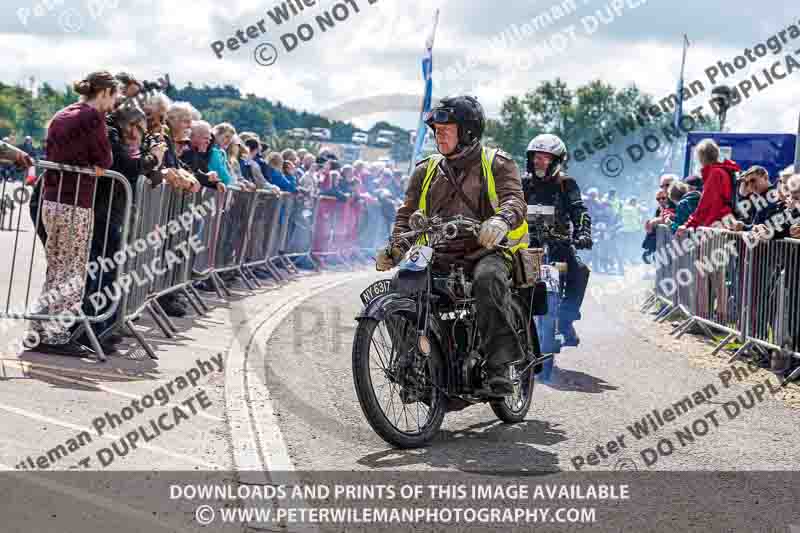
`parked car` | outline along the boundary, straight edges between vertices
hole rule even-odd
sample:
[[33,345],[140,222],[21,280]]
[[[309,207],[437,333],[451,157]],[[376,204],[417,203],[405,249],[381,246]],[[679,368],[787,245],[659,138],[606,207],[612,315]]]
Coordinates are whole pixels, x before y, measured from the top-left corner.
[[390,147],[392,146],[394,142],[393,138],[381,136],[378,136],[375,142],[375,146],[382,147]]
[[315,140],[330,140],[332,136],[330,130],[326,128],[316,127],[311,129],[311,138]]
[[290,130],[288,134],[290,138],[302,139],[306,139],[310,137],[310,133],[308,129],[302,128],[295,128]]

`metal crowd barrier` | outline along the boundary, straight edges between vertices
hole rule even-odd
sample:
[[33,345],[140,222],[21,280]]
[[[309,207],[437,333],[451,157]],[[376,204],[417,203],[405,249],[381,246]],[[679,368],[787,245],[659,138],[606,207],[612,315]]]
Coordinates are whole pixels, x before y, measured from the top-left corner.
[[[223,297],[220,287],[213,278],[216,261],[217,245],[224,213],[222,208],[225,200],[225,195],[215,190],[204,187],[200,192],[196,193],[195,205],[211,206],[211,208],[206,208],[199,218],[195,230],[202,244],[202,250],[198,252],[193,252],[192,267],[192,280],[210,283],[219,298]],[[192,285],[188,285],[189,289],[193,291],[200,302],[203,301]]]
[[[710,235],[691,253],[695,258],[692,264],[697,275],[697,281],[694,285],[696,292],[694,307],[690,309],[697,320],[713,325],[728,332],[731,336],[740,335],[742,331],[740,307],[745,287],[744,267],[748,254],[748,249],[740,233],[723,230],[711,230]],[[697,268],[695,264],[700,264],[703,268]]]
[[243,267],[250,238],[250,232],[252,227],[253,213],[255,194],[233,187],[228,187],[225,193],[222,222],[219,238],[217,244],[214,273],[212,275],[214,282],[221,285],[226,294],[231,295],[219,274],[237,272],[241,277],[248,289],[253,290],[256,286],[249,276],[249,272]]
[[381,232],[383,217],[379,207],[370,207],[369,200],[362,197],[352,197],[344,202],[333,197],[321,196],[315,214],[311,253],[314,260],[322,266],[334,261],[349,266],[355,261],[360,261],[374,255],[375,243],[388,238],[388,231]]
[[325,267],[326,261],[333,257],[343,262],[344,259],[338,250],[333,249],[334,236],[334,232],[340,216],[337,209],[338,200],[334,197],[326,196],[319,196],[318,210],[313,231],[312,248],[312,256],[317,264]]
[[384,244],[388,236],[384,229],[385,224],[384,220],[383,209],[376,199],[370,197],[362,210],[358,228],[359,236],[358,240],[361,253],[368,256],[373,256],[377,248]]
[[[746,240],[743,233],[704,227],[699,244],[686,253],[664,254],[657,265],[654,293],[643,309],[658,301],[666,304],[655,320],[663,320],[679,309],[687,318],[672,331],[680,337],[695,323],[711,338],[710,329],[717,329],[727,334],[711,353],[715,354],[737,337],[742,345],[730,359],[735,360],[748,350],[755,347],[782,351],[800,359],[800,317],[796,311],[800,306],[800,240],[784,239],[761,242],[754,245]],[[657,231],[657,256],[671,245],[673,250],[683,252],[683,240],[692,238],[675,239],[667,226],[658,226]],[[786,381],[793,379],[800,373],[798,368]]]
[[[190,238],[202,231],[207,219],[213,220],[213,211],[204,207],[204,203],[215,197],[178,191],[164,182],[154,187],[147,177],[140,175],[136,187],[136,202],[132,222],[133,230],[127,244],[137,252],[129,258],[127,268],[138,281],[131,286],[131,290],[123,295],[122,311],[117,322],[118,327],[125,326],[151,358],[157,358],[154,352],[141,335],[133,326],[133,322],[146,310],[166,338],[174,338],[177,328],[159,303],[159,299],[178,292],[183,294],[198,315],[202,315],[208,309],[192,285],[196,259],[195,253],[188,245]],[[213,231],[207,237],[213,240]],[[180,223],[189,220],[191,225]]]
[[364,201],[356,197],[351,197],[348,201],[343,203],[340,207],[342,214],[341,232],[335,235],[334,247],[335,245],[346,255],[348,260],[353,261],[360,260],[361,256],[359,242],[359,222],[364,206]]
[[[10,232],[13,228],[14,211],[20,206],[18,201],[14,196],[17,190],[14,182],[11,182],[3,177],[0,177],[0,202],[0,230],[6,229]],[[25,188],[20,183],[19,187]]]
[[289,276],[297,274],[297,271],[292,262],[286,257],[291,218],[295,207],[295,202],[296,195],[285,192],[281,192],[279,205],[277,226],[275,235],[273,235],[274,241],[268,261],[273,267],[279,271],[284,271]]
[[[160,249],[162,269],[166,273],[156,276],[155,292],[152,296],[152,307],[158,311],[168,326],[177,334],[177,329],[159,304],[159,298],[178,292],[182,293],[190,304],[199,315],[203,314],[201,307],[194,299],[195,293],[190,291],[192,266],[190,262],[192,254],[186,252],[186,244],[195,233],[196,223],[194,215],[198,206],[196,194],[177,190],[164,183],[159,185],[162,191],[162,202],[161,217],[157,227],[172,227],[180,228],[175,232],[170,232],[168,237]],[[192,225],[187,228],[178,222],[187,213],[191,215]],[[169,263],[169,254],[181,259],[179,265],[169,268],[165,268]]]
[[[102,250],[94,249],[102,257],[113,257],[127,240],[132,200],[132,190],[129,182],[122,174],[108,170],[97,178],[94,169],[84,168],[36,160],[35,169],[45,171],[36,182],[39,192],[37,199],[28,203],[33,226],[26,239],[23,226],[27,227],[27,216],[23,224],[22,205],[17,211],[15,233],[10,246],[3,248],[9,257],[8,278],[4,276],[6,303],[0,314],[0,319],[34,321],[43,331],[58,324],[62,330],[67,329],[72,340],[85,333],[98,360],[106,361],[105,355],[92,325],[103,323],[114,317],[119,305],[119,299],[109,298],[101,305],[93,305],[90,296],[104,293],[103,289],[114,275],[118,280],[125,272],[125,260],[120,261],[115,268],[112,262],[104,268],[98,268],[92,280],[86,273],[92,254],[93,238],[96,245],[102,244]],[[93,228],[88,233],[82,252],[85,256],[76,258],[72,251],[59,247],[59,243],[77,234],[78,222],[75,218],[82,187],[92,188],[89,222]],[[70,209],[68,222],[61,228],[47,227],[42,216],[46,190],[56,192],[56,204]],[[124,205],[121,225],[112,224],[113,199],[121,196]],[[108,194],[100,193],[107,200],[107,209],[98,209],[98,188],[101,184]],[[120,244],[112,250],[107,245],[112,235],[118,235]],[[88,295],[87,282],[93,282],[97,279],[98,291]],[[33,293],[38,288],[40,293],[37,303],[31,308]],[[43,287],[34,287],[34,281],[45,279]],[[45,261],[48,249],[51,255],[50,265]],[[93,223],[98,220],[106,220],[102,227]],[[37,245],[41,239],[43,251],[39,251]],[[75,302],[67,307],[65,299]]]
[[294,208],[290,215],[290,228],[285,257],[291,261],[296,261],[305,258],[316,270],[318,267],[312,256],[312,244],[317,215],[319,208],[319,197],[310,198],[298,196],[295,201]]
[[[176,190],[164,182],[154,187],[148,178],[140,176],[133,191],[127,179],[118,173],[107,171],[103,179],[112,180],[110,196],[118,186],[125,196],[124,223],[115,229],[108,223],[94,236],[104,245],[94,253],[107,262],[119,255],[120,265],[105,275],[126,276],[133,281],[115,292],[103,314],[86,315],[83,311],[74,319],[83,325],[74,335],[85,329],[100,360],[106,359],[91,324],[116,320],[100,336],[126,328],[151,358],[156,359],[156,355],[133,323],[146,312],[166,337],[173,338],[177,329],[157,300],[178,293],[183,294],[199,316],[209,309],[192,284],[199,282],[211,283],[219,298],[231,294],[219,274],[237,272],[250,290],[261,286],[255,273],[265,273],[282,284],[298,273],[293,260],[308,256],[317,268],[321,258],[334,259],[346,263],[368,249],[370,253],[386,237],[381,230],[385,217],[379,205],[366,205],[357,199],[342,203],[331,197],[317,197],[310,201],[297,195],[264,191],[248,192],[230,186],[224,194],[208,188],[194,194]],[[42,261],[37,261],[37,239],[44,239],[45,231],[39,216],[43,199],[41,194],[37,205],[30,205],[34,223],[29,250],[21,247],[21,208],[16,211],[17,230],[12,248],[5,309],[0,318],[36,320],[53,320],[60,316],[39,309],[29,312],[34,279],[41,279]],[[64,171],[93,174],[92,169],[80,169],[39,161],[36,168],[60,171],[59,184],[64,180]],[[109,233],[119,229],[118,245],[108,250]],[[18,263],[27,262],[27,276],[20,281]],[[203,247],[197,250],[187,247],[189,239]],[[91,206],[96,205],[96,183]],[[87,246],[87,257],[91,250],[91,239]],[[89,295],[83,294],[83,308]],[[105,219],[110,220],[110,207]],[[12,303],[20,308],[11,310]]]
[[[673,259],[672,255],[665,253],[656,263],[656,273],[654,294],[653,298],[658,300],[670,307],[675,307],[672,295],[662,281],[668,279],[675,280],[679,266],[677,260]],[[661,225],[656,228],[656,238],[657,242],[656,249],[657,253],[666,251],[673,240],[673,236],[668,226]]]
[[797,311],[800,306],[800,241],[788,238],[760,243],[751,250],[748,283],[742,302],[744,310],[742,320],[746,342],[745,346],[756,344],[770,349],[787,350],[796,353],[800,350],[800,321]]
[[255,280],[259,280],[254,271],[258,270],[272,277],[278,283],[286,280],[270,262],[272,250],[276,248],[279,229],[278,225],[280,212],[281,195],[268,191],[258,190],[254,194],[253,207],[249,232],[250,236],[244,258],[243,267]]

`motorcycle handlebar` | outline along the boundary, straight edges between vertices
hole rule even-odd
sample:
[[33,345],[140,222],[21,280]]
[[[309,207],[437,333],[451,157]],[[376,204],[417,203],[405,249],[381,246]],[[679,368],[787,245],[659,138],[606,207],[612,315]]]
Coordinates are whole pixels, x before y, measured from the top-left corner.
[[401,233],[395,236],[396,239],[410,239],[415,238],[423,234],[442,232],[446,240],[451,240],[457,237],[459,227],[463,227],[476,233],[482,222],[465,217],[457,217],[453,219],[444,221],[439,221],[435,219],[425,228],[420,230],[413,230]]

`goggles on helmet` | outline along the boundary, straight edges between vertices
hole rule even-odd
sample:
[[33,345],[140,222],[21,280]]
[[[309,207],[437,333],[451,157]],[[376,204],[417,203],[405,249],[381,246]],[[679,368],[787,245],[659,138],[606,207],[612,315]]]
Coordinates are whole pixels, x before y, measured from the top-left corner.
[[441,124],[458,123],[454,108],[438,108],[432,110],[425,115],[425,123],[430,124],[436,123]]

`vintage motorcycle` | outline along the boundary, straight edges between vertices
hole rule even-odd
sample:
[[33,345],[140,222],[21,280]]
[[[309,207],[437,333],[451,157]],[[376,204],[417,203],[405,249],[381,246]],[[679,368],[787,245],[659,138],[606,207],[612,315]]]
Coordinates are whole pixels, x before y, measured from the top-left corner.
[[485,384],[486,374],[484,367],[486,360],[476,322],[476,314],[471,281],[462,269],[452,266],[449,274],[443,275],[432,269],[437,245],[457,237],[462,231],[477,236],[481,222],[460,216],[445,220],[438,217],[428,218],[419,210],[409,220],[411,231],[398,236],[408,244],[415,243],[405,255],[394,278],[377,281],[361,293],[364,307],[358,316],[352,355],[354,384],[363,413],[374,431],[390,444],[402,448],[412,448],[426,445],[439,430],[446,412],[461,410],[472,405],[488,402],[495,414],[506,423],[522,422],[531,406],[535,372],[540,369],[544,360],[540,355],[528,304],[516,289],[512,289],[509,318],[524,357],[508,365],[508,376],[513,384],[513,394],[502,397],[493,396]]

